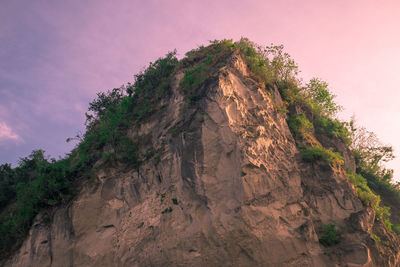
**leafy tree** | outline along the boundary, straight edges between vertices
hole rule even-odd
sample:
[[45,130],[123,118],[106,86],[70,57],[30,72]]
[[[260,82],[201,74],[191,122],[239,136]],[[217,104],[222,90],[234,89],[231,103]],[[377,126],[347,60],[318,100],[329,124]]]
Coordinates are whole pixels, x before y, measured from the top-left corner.
[[121,88],[114,88],[114,89],[110,91],[97,93],[97,98],[90,102],[89,105],[88,111],[93,113],[95,115],[89,114],[91,113],[86,113],[86,117],[89,124],[90,123],[95,119],[97,119],[105,115],[106,111],[111,109],[119,104],[125,96],[125,92],[126,90],[124,86],[119,87]]
[[293,78],[297,76],[299,72],[297,63],[294,61],[288,53],[283,51],[284,47],[283,45],[275,45],[271,44],[270,46],[266,46],[264,50],[264,57],[268,58],[270,64],[275,76],[279,80],[284,81],[288,81]]
[[298,71],[298,66],[288,53],[283,52],[284,47],[281,45],[277,46],[272,44],[264,48],[250,41],[246,38],[241,38],[239,42],[235,43],[235,45],[246,59],[250,69],[256,76],[260,80],[266,84],[279,83],[288,84],[286,83],[294,84],[298,84],[299,82],[297,78]]
[[328,88],[328,83],[317,78],[313,78],[304,88],[304,92],[307,98],[309,98],[313,109],[319,113],[324,116],[333,117],[343,108],[335,103],[333,98],[337,97],[331,93]]
[[157,59],[154,63],[151,62],[146,70],[134,76],[135,80],[133,87],[133,91],[131,94],[135,97],[143,97],[143,96],[158,100],[157,98],[165,96],[168,91],[170,82],[170,78],[179,60],[176,57],[176,50],[172,51],[174,52],[169,52],[166,57]]
[[14,186],[15,180],[15,171],[12,169],[10,164],[2,164],[4,165],[0,165],[0,209],[4,208],[7,204],[15,198],[16,194]]

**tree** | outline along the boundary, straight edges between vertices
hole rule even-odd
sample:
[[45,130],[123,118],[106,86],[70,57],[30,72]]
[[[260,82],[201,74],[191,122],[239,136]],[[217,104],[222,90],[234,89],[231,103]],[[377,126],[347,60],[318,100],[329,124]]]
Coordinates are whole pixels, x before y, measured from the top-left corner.
[[337,97],[331,93],[328,88],[328,83],[317,78],[314,78],[305,86],[304,91],[305,95],[311,100],[312,108],[317,111],[322,115],[330,117],[334,117],[342,108],[342,107],[334,102],[334,98]]
[[385,182],[389,182],[393,177],[393,170],[385,168],[382,163],[393,160],[395,158],[392,147],[387,145],[382,144],[374,133],[366,130],[364,127],[357,128],[355,124],[354,117],[349,124],[349,129],[351,133],[351,137],[352,141],[351,148],[355,156],[357,165],[359,169],[366,173],[372,174],[380,180]]
[[114,88],[114,89],[110,91],[97,93],[97,98],[91,102],[90,101],[88,110],[94,113],[94,115],[93,115],[86,113],[87,119],[90,121],[101,117],[105,115],[106,110],[114,106],[117,106],[122,100],[125,96],[125,88],[126,87],[122,86],[119,88]]

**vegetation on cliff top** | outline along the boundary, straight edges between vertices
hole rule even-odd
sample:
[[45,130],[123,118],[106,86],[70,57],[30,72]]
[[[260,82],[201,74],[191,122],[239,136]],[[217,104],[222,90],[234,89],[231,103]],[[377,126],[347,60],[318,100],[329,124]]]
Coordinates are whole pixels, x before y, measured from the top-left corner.
[[[358,196],[364,204],[375,208],[378,220],[385,221],[388,228],[392,228],[389,219],[389,209],[380,205],[380,198],[376,193],[383,193],[391,205],[400,204],[399,186],[391,183],[392,171],[385,168],[381,163],[394,157],[391,147],[382,145],[367,132],[356,128],[352,122],[342,122],[335,117],[340,108],[334,101],[334,95],[329,91],[327,82],[315,78],[303,86],[298,76],[298,66],[289,54],[285,53],[282,46],[273,45],[261,47],[244,38],[237,42],[230,40],[214,41],[207,47],[202,46],[187,53],[185,58],[179,61],[176,57],[176,52],[172,52],[150,64],[147,69],[134,76],[134,82],[107,92],[97,94],[97,98],[89,104],[85,134],[76,138],[79,142],[76,148],[64,158],[59,160],[46,158],[42,150],[33,151],[31,155],[21,159],[18,167],[13,168],[8,164],[0,165],[0,253],[4,258],[13,249],[19,246],[29,230],[36,215],[42,211],[50,211],[53,206],[66,203],[72,199],[81,180],[91,177],[94,164],[100,162],[104,164],[117,162],[138,170],[143,161],[154,158],[155,165],[159,160],[159,156],[153,148],[145,152],[140,150],[141,138],[129,135],[129,130],[132,126],[145,120],[161,109],[171,92],[171,86],[175,72],[183,71],[184,75],[180,83],[180,89],[187,99],[188,105],[193,105],[204,95],[205,85],[212,80],[216,71],[226,63],[226,59],[233,53],[239,53],[246,61],[254,79],[262,83],[267,91],[277,87],[284,100],[283,110],[288,114],[287,122],[298,143],[302,158],[309,162],[320,162],[336,167],[343,165],[343,158],[338,151],[313,143],[311,136],[315,133],[342,141],[351,147],[356,159],[357,169],[355,174],[348,173],[349,180],[355,185]],[[400,215],[395,223],[400,223]]]

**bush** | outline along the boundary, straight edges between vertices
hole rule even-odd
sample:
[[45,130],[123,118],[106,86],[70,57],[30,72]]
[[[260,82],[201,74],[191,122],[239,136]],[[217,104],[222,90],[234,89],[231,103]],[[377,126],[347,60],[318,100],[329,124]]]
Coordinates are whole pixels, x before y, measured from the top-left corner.
[[304,113],[299,114],[290,116],[287,120],[288,125],[291,131],[296,137],[305,138],[306,134],[311,132],[313,129],[313,125],[306,117]]
[[123,87],[119,88],[115,88],[111,91],[97,93],[97,98],[90,102],[89,105],[88,111],[93,113],[95,115],[90,115],[86,113],[87,118],[90,122],[90,120],[95,118],[97,119],[105,115],[105,112],[110,109],[118,105],[125,96],[125,92]]
[[361,200],[364,205],[374,208],[376,215],[376,219],[384,223],[389,231],[392,227],[389,218],[390,216],[389,207],[381,206],[381,200],[380,196],[375,194],[369,187],[366,179],[362,175],[358,174],[351,173],[347,173],[347,177],[351,182],[355,186],[358,198]]
[[13,200],[15,199],[16,195],[14,184],[16,179],[15,175],[16,175],[14,170],[12,169],[10,164],[2,164],[4,165],[0,165],[0,209],[2,209],[6,206]]
[[400,233],[400,224],[394,224],[393,226],[392,224],[392,228],[396,233],[398,236]]
[[75,175],[70,167],[71,163],[69,158],[62,159],[57,161],[53,160],[49,161],[45,158],[43,150],[34,150],[29,157],[20,159],[20,165],[14,169],[7,169],[8,174],[12,172],[13,180],[10,185],[15,193],[15,203],[9,208],[7,213],[3,213],[3,217],[0,220],[0,253],[5,254],[11,249],[19,245],[28,232],[34,218],[41,210],[58,204],[70,200],[73,194],[72,185]]
[[346,127],[346,123],[340,121],[336,119],[332,119],[328,117],[319,115],[315,117],[314,123],[315,129],[317,133],[319,133],[327,135],[332,137],[336,137],[341,139],[348,145],[352,144],[351,143],[351,138],[350,133]]
[[170,87],[169,87],[171,75],[175,70],[178,60],[176,57],[176,51],[167,54],[166,57],[157,59],[154,63],[151,62],[146,70],[136,75],[135,76],[135,81],[133,85],[134,90],[133,95],[139,98],[144,98],[151,99],[155,101],[159,100],[162,97],[166,96],[169,92]]
[[340,243],[340,236],[339,232],[334,229],[336,228],[335,224],[330,224],[326,225],[322,225],[320,229],[321,235],[320,239],[319,237],[319,241],[322,245],[327,246],[331,246]]
[[305,95],[310,101],[311,106],[315,113],[323,116],[332,117],[336,115],[338,111],[342,110],[342,107],[338,105],[334,102],[335,95],[334,95],[329,91],[327,83],[317,78],[314,78],[305,86],[304,91]]
[[327,149],[321,146],[317,145],[309,148],[305,147],[300,147],[300,153],[303,160],[307,162],[314,162],[321,161],[333,166],[338,166],[343,165],[344,161],[343,157],[337,152],[333,152],[331,149]]
[[263,48],[250,41],[246,38],[241,38],[239,42],[235,43],[234,45],[245,58],[251,71],[253,72],[258,80],[270,85],[281,81],[290,82],[297,82],[298,66],[288,53],[283,52],[283,45],[276,46],[272,44]]
[[379,196],[375,195],[369,187],[366,180],[362,175],[358,174],[351,173],[347,172],[347,177],[354,186],[355,186],[357,193],[358,196],[365,206],[375,207],[376,204],[380,205],[379,204],[380,200]]
[[161,214],[170,213],[173,211],[172,207],[169,207],[165,209],[161,212],[163,213]]
[[207,70],[202,63],[190,69],[185,71],[185,74],[181,82],[181,84],[187,93],[190,90],[194,90],[196,89],[203,84],[207,77]]

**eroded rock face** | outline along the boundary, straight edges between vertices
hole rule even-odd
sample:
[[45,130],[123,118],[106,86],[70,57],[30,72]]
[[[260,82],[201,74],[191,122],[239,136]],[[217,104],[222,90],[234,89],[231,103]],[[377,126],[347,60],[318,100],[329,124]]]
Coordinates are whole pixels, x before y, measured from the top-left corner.
[[[55,210],[52,222],[46,225],[39,217],[28,238],[18,252],[7,262],[6,266],[357,266],[398,265],[398,239],[389,240],[395,249],[383,257],[370,235],[374,222],[374,212],[364,208],[340,170],[335,170],[325,165],[302,163],[294,140],[286,123],[285,115],[277,111],[277,91],[270,93],[251,78],[246,65],[239,55],[233,54],[229,61],[206,86],[205,95],[196,105],[189,106],[177,88],[182,74],[176,74],[173,88],[174,94],[165,104],[162,114],[156,114],[145,123],[132,128],[131,136],[142,136],[144,152],[151,146],[160,152],[160,161],[148,160],[138,171],[115,165],[98,165],[95,179],[86,182],[77,198],[68,206]],[[319,226],[331,223],[340,226],[341,242],[333,247],[324,247],[319,242]]]

